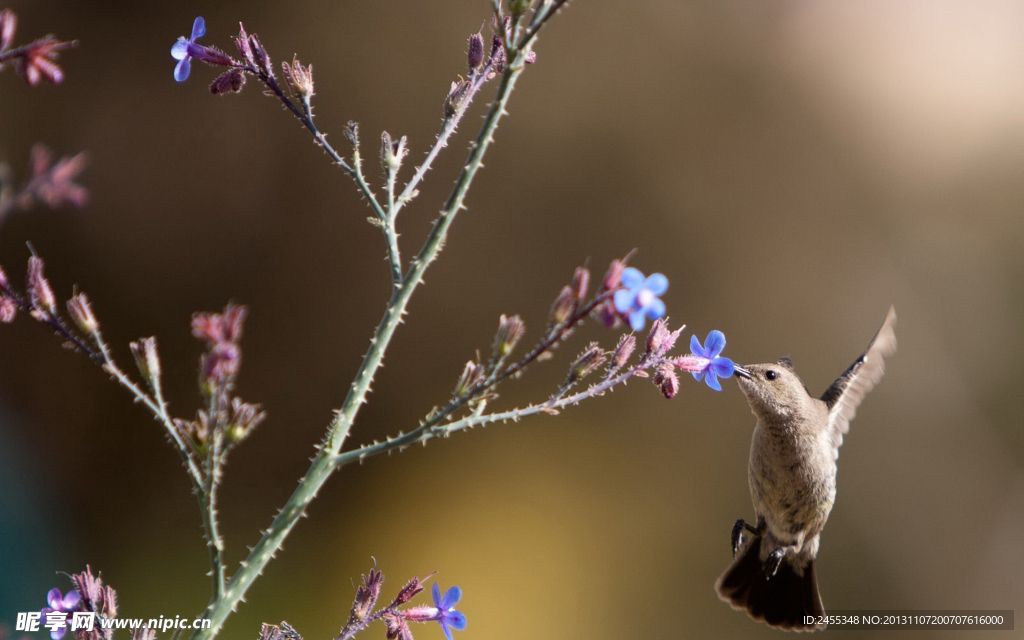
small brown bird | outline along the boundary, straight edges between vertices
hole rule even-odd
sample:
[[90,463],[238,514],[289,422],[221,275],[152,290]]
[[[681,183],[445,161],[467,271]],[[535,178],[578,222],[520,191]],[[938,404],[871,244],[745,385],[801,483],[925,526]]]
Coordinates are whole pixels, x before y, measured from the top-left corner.
[[716,591],[722,600],[771,626],[793,631],[811,631],[825,627],[820,618],[824,613],[814,570],[820,535],[835,501],[838,450],[860,403],[884,374],[884,359],[895,352],[895,310],[891,307],[884,323],[866,350],[818,399],[811,396],[786,357],[773,364],[760,364],[736,368],[737,380],[757,420],[753,434],[747,475],[757,522],[755,527],[739,519],[732,529],[733,562],[716,583]]

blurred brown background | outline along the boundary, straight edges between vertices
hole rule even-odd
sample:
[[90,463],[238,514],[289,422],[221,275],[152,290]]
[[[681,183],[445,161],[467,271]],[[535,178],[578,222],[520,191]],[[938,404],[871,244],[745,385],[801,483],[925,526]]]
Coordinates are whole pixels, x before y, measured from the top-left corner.
[[[1014,0],[692,2],[577,0],[547,32],[444,254],[417,295],[354,433],[358,443],[408,428],[448,395],[463,362],[490,341],[499,313],[521,313],[536,331],[558,289],[584,260],[600,272],[610,259],[639,246],[638,267],[670,276],[669,314],[703,337],[713,327],[727,332],[727,354],[744,363],[792,356],[811,390],[820,392],[863,348],[892,302],[900,313],[900,348],[883,383],[864,404],[842,451],[838,503],[823,538],[819,572],[828,608],[1019,609],[1023,599],[1024,448],[1019,407],[1024,309],[1024,8]],[[250,306],[241,394],[266,406],[271,417],[232,459],[223,493],[223,519],[234,564],[292,490],[360,360],[389,290],[381,240],[354,188],[287,114],[250,84],[241,96],[211,97],[212,69],[197,64],[188,83],[174,83],[169,47],[199,13],[207,19],[207,43],[227,47],[239,21],[259,34],[277,62],[296,52],[315,67],[319,123],[341,147],[344,122],[358,119],[372,160],[378,131],[410,135],[415,162],[433,139],[448,83],[464,70],[465,38],[489,18],[487,0],[340,2],[18,2],[19,41],[49,32],[82,42],[63,58],[67,83],[30,90],[10,72],[0,75],[0,151],[19,171],[37,139],[61,153],[89,151],[89,208],[15,214],[0,229],[0,264],[20,280],[31,239],[63,299],[76,284],[89,293],[123,364],[131,338],[158,335],[174,410],[192,414],[199,345],[188,335],[189,314],[234,300]],[[729,561],[728,533],[735,518],[751,516],[745,462],[753,418],[731,380],[721,395],[687,380],[671,403],[642,383],[555,417],[480,430],[339,473],[225,630],[225,638],[255,638],[260,621],[288,620],[310,639],[333,637],[345,619],[357,577],[377,559],[390,594],[404,578],[437,570],[441,585],[460,584],[470,625],[460,638],[776,637],[718,601],[711,584]],[[36,324],[23,318],[0,333],[0,533],[0,621],[42,606],[44,591],[89,563],[118,589],[126,616],[194,615],[207,603],[206,555],[188,482],[156,425],[84,359],[67,353]],[[480,104],[401,222],[406,256],[419,246],[479,123]],[[567,367],[567,354],[507,388],[506,405],[546,396]],[[590,325],[571,347],[615,337]],[[418,638],[441,638],[433,625],[415,630]]]

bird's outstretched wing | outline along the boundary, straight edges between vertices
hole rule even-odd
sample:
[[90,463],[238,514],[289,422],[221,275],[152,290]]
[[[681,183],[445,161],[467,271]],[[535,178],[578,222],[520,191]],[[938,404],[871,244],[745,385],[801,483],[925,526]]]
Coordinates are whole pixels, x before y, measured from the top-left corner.
[[834,459],[838,457],[838,450],[860,403],[864,397],[882,378],[884,371],[884,359],[896,352],[896,339],[894,330],[896,322],[895,308],[891,307],[881,327],[866,350],[825,392],[821,398],[826,404],[829,410],[827,429],[832,441]]

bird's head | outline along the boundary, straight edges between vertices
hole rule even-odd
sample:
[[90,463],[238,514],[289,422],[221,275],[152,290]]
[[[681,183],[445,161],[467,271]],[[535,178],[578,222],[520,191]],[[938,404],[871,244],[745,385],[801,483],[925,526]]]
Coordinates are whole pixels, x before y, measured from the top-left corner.
[[785,418],[791,416],[807,403],[809,395],[804,385],[795,372],[791,360],[784,358],[775,363],[758,364],[743,366],[737,366],[735,371],[738,384],[756,416]]

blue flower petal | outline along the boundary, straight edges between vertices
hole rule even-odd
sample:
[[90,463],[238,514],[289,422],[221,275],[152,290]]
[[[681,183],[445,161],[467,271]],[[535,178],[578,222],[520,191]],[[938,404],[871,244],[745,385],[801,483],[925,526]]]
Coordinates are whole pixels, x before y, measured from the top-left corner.
[[664,302],[656,297],[645,309],[647,317],[653,320],[658,319],[665,315],[666,308]]
[[691,353],[695,356],[702,357],[706,357],[698,337],[695,335],[691,335],[690,348]]
[[452,608],[461,598],[461,589],[457,586],[452,586],[445,594],[438,608],[447,610]]
[[452,629],[459,630],[463,630],[466,628],[467,622],[465,615],[461,612],[457,611],[450,611],[445,617],[448,624]]
[[713,369],[709,369],[706,373],[705,380],[706,384],[712,389],[716,391],[722,391],[722,388]]
[[60,610],[63,597],[61,591],[57,588],[53,588],[47,592],[47,602],[50,607],[55,610]]
[[177,60],[182,60],[187,56],[188,42],[184,37],[179,37],[179,39],[172,45],[171,52],[172,57]]
[[60,627],[53,630],[50,634],[52,640],[61,640],[65,635],[67,631],[67,625],[63,626],[65,627]]
[[710,368],[717,376],[724,378],[728,378],[732,376],[735,370],[735,366],[732,360],[728,358],[719,356],[711,361]]
[[644,288],[659,296],[663,294],[668,290],[669,282],[666,276],[660,273],[653,273],[644,281]]
[[192,42],[205,35],[206,31],[204,19],[200,16],[195,18],[193,25],[191,37]]
[[452,638],[451,631],[446,621],[442,618],[440,621],[444,635],[446,636],[447,640],[453,640]]
[[622,313],[626,313],[634,306],[636,295],[634,291],[626,289],[620,289],[614,293],[614,303],[616,310]]
[[691,372],[691,373],[695,379],[699,382],[703,377],[704,373],[703,371],[699,372],[694,371],[696,372]]
[[630,325],[634,331],[641,331],[644,329],[646,316],[643,309],[633,311],[629,315],[629,319]]
[[432,596],[435,607],[441,608],[441,594],[439,585],[435,582],[432,587]]
[[185,57],[178,62],[174,71],[174,77],[177,82],[182,82],[186,80],[190,73],[191,62],[189,57]]
[[713,359],[719,355],[724,349],[726,345],[726,340],[724,335],[721,331],[713,330],[708,335],[705,341],[706,357]]
[[629,289],[633,289],[642,285],[644,281],[644,276],[639,270],[633,267],[627,267],[623,272],[621,276],[620,283],[625,287]]
[[76,590],[72,589],[65,594],[62,602],[63,610],[66,611],[71,611],[77,607],[80,601],[80,593]]

